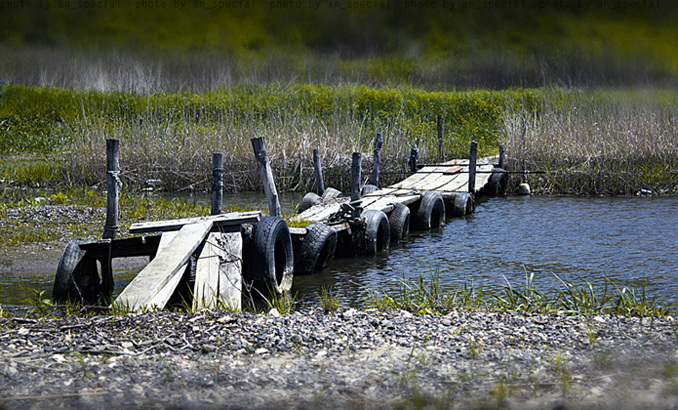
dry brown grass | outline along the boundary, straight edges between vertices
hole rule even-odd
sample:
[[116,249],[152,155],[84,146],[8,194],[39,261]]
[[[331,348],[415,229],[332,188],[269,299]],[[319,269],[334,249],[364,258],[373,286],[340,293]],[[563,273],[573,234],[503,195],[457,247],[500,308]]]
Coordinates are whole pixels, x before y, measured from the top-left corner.
[[511,160],[511,167],[518,169],[537,169],[549,171],[546,176],[531,177],[530,181],[545,193],[570,194],[602,194],[633,195],[644,189],[663,194],[678,192],[678,106],[660,91],[635,92],[627,94],[621,91],[610,93],[555,91],[546,95],[539,114],[531,114],[524,111],[506,113],[505,120],[507,135],[507,153]]

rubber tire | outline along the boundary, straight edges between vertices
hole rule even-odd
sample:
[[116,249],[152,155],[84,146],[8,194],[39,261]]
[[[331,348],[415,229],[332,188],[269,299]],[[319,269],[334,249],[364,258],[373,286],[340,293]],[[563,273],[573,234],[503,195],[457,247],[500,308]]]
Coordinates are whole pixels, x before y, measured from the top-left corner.
[[361,195],[367,195],[379,190],[379,189],[377,186],[369,184],[368,184],[364,186],[362,190]]
[[361,213],[361,217],[365,219],[365,231],[359,251],[360,254],[371,255],[387,250],[390,242],[390,230],[388,218],[385,213],[380,210],[373,209],[369,209]]
[[411,227],[415,230],[428,230],[438,228],[444,224],[445,214],[445,206],[443,198],[438,192],[432,191],[424,191],[417,210],[414,214]]
[[298,207],[297,213],[301,213],[315,205],[321,203],[321,197],[316,194],[312,192],[308,192],[302,199]]
[[312,224],[306,227],[307,232],[300,246],[295,250],[294,257],[294,275],[307,275],[328,267],[336,251],[338,235],[336,229],[324,224]]
[[491,196],[502,196],[506,193],[508,186],[509,179],[508,174],[504,169],[499,168],[495,168],[489,180],[486,195]]
[[408,206],[401,203],[396,203],[393,210],[389,216],[390,236],[390,243],[397,243],[407,237],[409,233],[411,212]]
[[321,197],[323,199],[329,199],[339,197],[342,195],[342,192],[336,189],[329,187],[331,188],[326,188]]
[[253,224],[252,235],[252,241],[249,248],[249,258],[245,278],[248,284],[253,283],[254,287],[263,293],[267,291],[274,291],[281,295],[290,290],[292,285],[294,268],[293,247],[289,229],[283,218],[267,216],[262,218],[258,223]]
[[86,257],[86,252],[80,249],[79,245],[85,241],[71,241],[67,245],[62,255],[56,272],[53,290],[53,298],[57,303],[72,302],[78,302],[84,305],[93,305],[98,301],[98,297],[101,290],[101,284],[97,269],[96,260]]
[[471,214],[474,210],[474,202],[472,196],[468,193],[457,193],[454,198],[451,208],[451,217],[459,217]]

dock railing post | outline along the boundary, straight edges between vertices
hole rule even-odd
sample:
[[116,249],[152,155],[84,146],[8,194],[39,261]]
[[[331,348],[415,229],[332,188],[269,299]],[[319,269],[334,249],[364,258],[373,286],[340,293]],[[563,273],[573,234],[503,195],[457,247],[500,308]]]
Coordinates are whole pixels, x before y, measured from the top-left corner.
[[260,176],[269,205],[269,215],[280,217],[282,216],[278,195],[266,150],[265,141],[263,137],[252,138],[251,140],[255,156],[259,166]]
[[351,178],[351,201],[355,201],[361,199],[361,153],[355,151],[352,155]]
[[213,177],[212,194],[211,215],[218,215],[222,213],[223,191],[223,176],[224,172],[223,165],[223,153],[213,153]]
[[325,189],[324,186],[322,170],[320,151],[319,149],[313,149],[313,158],[314,170],[317,187],[317,194],[322,195]]
[[373,185],[379,187],[380,157],[380,152],[383,144],[382,135],[379,133],[377,133],[375,138],[374,147],[374,161],[371,181]]
[[412,143],[412,145],[410,155],[408,162],[408,164],[410,168],[410,172],[413,174],[417,172],[417,163],[419,152],[419,148],[417,147],[417,143],[416,141]]
[[107,168],[107,214],[104,228],[103,239],[114,239],[118,229],[118,201],[119,197],[118,192],[122,185],[119,176],[120,172],[119,161],[119,140],[115,139],[106,139]]
[[472,141],[471,144],[469,162],[469,174],[468,189],[470,194],[474,197],[475,191],[476,169],[477,153],[477,149],[478,145],[476,141]]
[[437,119],[437,124],[438,146],[438,163],[443,163],[444,161],[443,150],[443,133],[442,116],[438,114]]
[[505,157],[505,148],[504,144],[501,144],[499,147],[499,153],[498,168],[505,169],[504,167]]

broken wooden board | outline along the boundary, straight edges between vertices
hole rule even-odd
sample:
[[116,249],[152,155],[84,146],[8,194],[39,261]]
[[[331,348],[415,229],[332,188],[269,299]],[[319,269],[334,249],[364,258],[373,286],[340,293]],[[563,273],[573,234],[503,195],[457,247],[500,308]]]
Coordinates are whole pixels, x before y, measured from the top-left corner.
[[239,311],[242,307],[242,250],[243,242],[240,232],[228,233],[211,232],[208,236],[197,262],[193,306],[194,310],[199,310],[219,307]]
[[[155,296],[151,299],[152,300],[148,303],[156,309],[163,309],[175,291],[188,267],[190,262],[186,261],[178,270]],[[157,256],[162,250],[166,249],[172,240],[180,231],[169,231],[162,233],[156,254]]]
[[[208,220],[201,220],[191,224],[184,225],[165,247],[158,252],[155,257],[130,283],[118,297],[114,303],[123,309],[128,309],[132,311],[138,311],[143,308],[152,308],[151,302],[163,289],[168,282],[173,279],[175,275],[184,273],[182,269],[189,260],[191,256],[203,241],[213,226],[212,221]],[[153,305],[160,310],[165,306]]]
[[443,172],[444,175],[452,175],[460,173],[462,171],[463,167],[459,166],[454,166],[444,171]]
[[259,221],[263,215],[261,211],[249,211],[247,212],[237,212],[211,216],[204,217],[188,218],[172,220],[137,223],[131,225],[129,231],[131,233],[163,232],[177,230],[181,229],[184,225],[193,224],[202,221],[210,221],[213,225],[218,226],[240,225],[246,223],[254,223]]

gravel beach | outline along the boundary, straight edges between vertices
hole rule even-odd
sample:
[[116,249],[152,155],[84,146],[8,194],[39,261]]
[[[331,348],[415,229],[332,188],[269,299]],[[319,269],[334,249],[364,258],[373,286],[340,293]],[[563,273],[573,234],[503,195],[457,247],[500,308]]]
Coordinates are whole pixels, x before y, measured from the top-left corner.
[[215,310],[191,314],[165,312],[59,319],[0,318],[0,409],[66,408],[86,409],[115,408],[145,408],[340,409],[451,408],[568,409],[629,408],[678,409],[678,340],[671,318],[648,318],[521,315],[517,313],[457,310],[445,315],[414,315],[405,311],[349,310],[327,313],[318,309],[284,315],[241,313],[236,314]]

